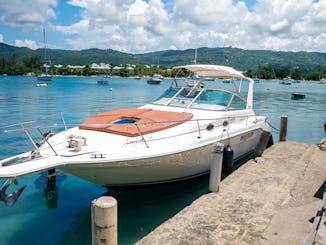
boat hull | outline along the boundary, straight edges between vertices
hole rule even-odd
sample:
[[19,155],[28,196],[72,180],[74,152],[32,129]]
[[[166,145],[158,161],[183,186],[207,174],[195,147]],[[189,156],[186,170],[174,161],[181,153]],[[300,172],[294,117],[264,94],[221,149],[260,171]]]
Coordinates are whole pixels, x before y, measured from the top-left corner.
[[37,79],[37,80],[42,81],[52,81],[53,77],[49,75],[40,75],[42,76],[38,76]]
[[304,99],[305,98],[305,94],[296,93],[292,93],[291,95],[291,99],[295,100]]
[[151,79],[147,80],[147,83],[150,84],[160,84],[161,82],[161,80],[157,79]]
[[[126,187],[131,186],[155,184],[171,182],[194,178],[209,172],[211,162],[213,143],[208,143],[207,145],[176,153],[142,159],[101,163],[93,163],[71,164],[60,168],[64,171],[80,177],[96,184],[109,187]],[[245,132],[226,140],[222,141],[225,145],[229,143],[233,149],[235,159],[239,159],[244,156],[253,152],[259,140],[261,132],[260,128]]]

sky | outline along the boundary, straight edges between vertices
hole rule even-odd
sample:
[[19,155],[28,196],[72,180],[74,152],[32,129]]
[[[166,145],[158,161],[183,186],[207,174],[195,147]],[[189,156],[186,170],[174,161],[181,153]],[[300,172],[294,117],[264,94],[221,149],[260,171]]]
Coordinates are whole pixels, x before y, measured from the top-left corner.
[[44,46],[43,29],[45,29],[47,47],[53,49],[80,50],[92,48],[111,49],[129,53],[144,53],[163,50],[183,50],[191,48],[210,47],[234,47],[252,50],[294,51],[305,51],[326,52],[326,0],[71,0],[67,1],[59,0],[0,0],[0,42],[15,46],[36,49]]

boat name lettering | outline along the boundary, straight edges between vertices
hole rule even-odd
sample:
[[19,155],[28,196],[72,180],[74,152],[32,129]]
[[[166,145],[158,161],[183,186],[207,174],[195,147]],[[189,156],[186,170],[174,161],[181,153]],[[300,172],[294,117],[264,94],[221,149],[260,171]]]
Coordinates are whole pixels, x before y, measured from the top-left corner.
[[240,141],[245,141],[252,137],[254,134],[254,132],[250,131],[252,132],[249,132],[245,134],[240,137]]
[[230,118],[229,120],[230,122],[234,122],[236,119],[237,118]]
[[141,143],[145,141],[142,139],[138,139],[140,140],[130,141],[125,144],[130,144]]

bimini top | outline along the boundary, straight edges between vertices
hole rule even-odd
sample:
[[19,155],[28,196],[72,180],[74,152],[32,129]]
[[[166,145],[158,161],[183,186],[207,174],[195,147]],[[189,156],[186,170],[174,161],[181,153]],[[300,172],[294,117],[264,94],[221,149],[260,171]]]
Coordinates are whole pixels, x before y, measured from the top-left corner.
[[223,78],[228,78],[245,79],[249,79],[246,77],[240,72],[236,70],[231,67],[217,65],[201,64],[194,64],[192,65],[177,66],[173,68],[175,69],[179,69],[183,68],[189,70],[193,72],[201,77]]

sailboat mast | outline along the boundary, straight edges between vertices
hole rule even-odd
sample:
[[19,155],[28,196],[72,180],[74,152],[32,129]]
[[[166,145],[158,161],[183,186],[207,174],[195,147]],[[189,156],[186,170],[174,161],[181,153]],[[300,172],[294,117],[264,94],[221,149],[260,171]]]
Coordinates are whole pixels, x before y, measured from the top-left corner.
[[43,43],[44,47],[43,46],[44,50],[44,63],[46,64],[47,61],[46,60],[47,55],[46,52],[47,47],[46,44],[46,40],[45,29],[43,26],[43,39],[44,45]]
[[[45,70],[45,73],[42,72],[42,74],[38,76],[37,77],[38,80],[45,81],[52,81],[52,76],[48,74],[48,68],[47,51],[46,36],[45,32],[45,28],[43,26],[43,33],[44,51],[43,49],[44,54],[44,58],[43,69],[41,70]],[[49,64],[51,64],[50,59],[49,60]],[[44,85],[45,84],[41,85],[44,86]]]

